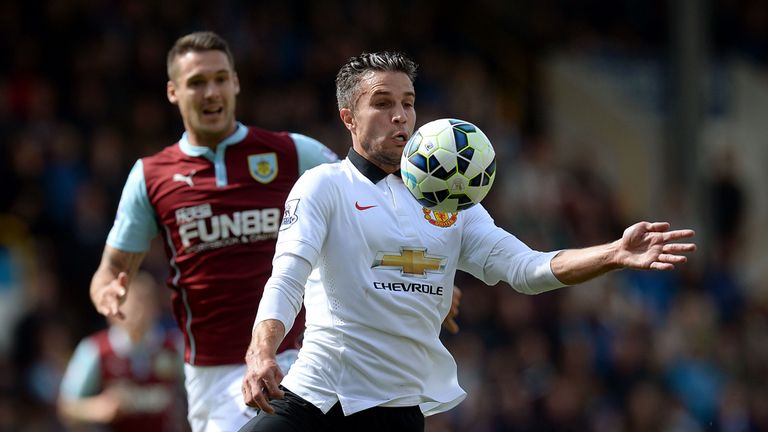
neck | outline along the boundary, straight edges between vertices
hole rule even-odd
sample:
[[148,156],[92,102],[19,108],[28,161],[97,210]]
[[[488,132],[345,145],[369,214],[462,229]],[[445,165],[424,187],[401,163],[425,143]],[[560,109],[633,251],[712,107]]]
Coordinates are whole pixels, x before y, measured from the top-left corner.
[[131,327],[126,329],[128,334],[129,338],[133,344],[139,343],[145,336],[145,335],[149,330],[149,326],[143,325],[139,325],[141,326],[137,326]]
[[364,150],[362,146],[355,142],[353,142],[353,147],[356,152],[365,159],[379,168],[386,173],[391,174],[399,170],[400,168],[400,164],[391,164],[384,161],[379,157],[370,154]]
[[237,127],[237,124],[233,122],[231,126],[227,128],[224,132],[216,132],[212,133],[198,132],[194,131],[189,128],[186,129],[187,133],[187,139],[190,145],[210,148],[211,150],[215,150],[218,144],[234,133]]

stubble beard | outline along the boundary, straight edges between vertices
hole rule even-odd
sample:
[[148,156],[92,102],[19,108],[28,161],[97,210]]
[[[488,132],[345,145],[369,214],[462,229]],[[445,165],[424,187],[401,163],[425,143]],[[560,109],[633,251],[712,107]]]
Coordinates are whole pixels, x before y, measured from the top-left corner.
[[372,160],[370,160],[381,167],[379,168],[385,167],[390,170],[396,171],[400,166],[401,153],[395,156],[390,156],[383,145],[375,146],[369,143],[361,143],[364,149]]

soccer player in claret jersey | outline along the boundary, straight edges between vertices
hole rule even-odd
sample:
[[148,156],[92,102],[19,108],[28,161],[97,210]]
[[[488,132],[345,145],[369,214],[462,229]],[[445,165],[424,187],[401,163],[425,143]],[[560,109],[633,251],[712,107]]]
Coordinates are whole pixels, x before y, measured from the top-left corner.
[[[258,415],[240,431],[423,431],[425,415],[441,412],[457,405],[466,395],[457,382],[456,363],[438,338],[441,321],[449,310],[453,278],[458,268],[491,285],[503,280],[522,293],[535,294],[578,283],[618,268],[669,270],[687,259],[681,253],[695,250],[693,243],[672,243],[695,235],[692,230],[669,230],[669,223],[638,222],[625,230],[622,238],[605,245],[551,252],[535,252],[511,234],[496,226],[482,204],[463,211],[445,227],[430,224],[421,205],[414,199],[398,175],[401,153],[415,126],[414,63],[402,54],[384,52],[353,57],[339,70],[336,82],[340,118],[353,139],[347,159],[307,171],[290,192],[277,244],[273,272],[260,303],[247,360],[248,369],[242,386],[246,402],[274,415]],[[307,330],[297,361],[284,377],[274,356],[286,330],[291,328],[304,297]],[[323,285],[303,287],[312,268],[319,267]]]
[[[250,338],[255,313],[265,283],[271,271],[271,261],[287,195],[299,175],[307,169],[337,159],[334,153],[315,140],[295,133],[277,133],[241,124],[235,120],[235,101],[240,88],[231,52],[223,39],[212,32],[198,32],[181,37],[169,51],[167,59],[168,78],[167,99],[179,108],[185,130],[178,142],[151,156],[139,159],[130,173],[123,191],[114,225],[108,236],[101,263],[94,275],[91,286],[91,298],[98,311],[108,317],[122,317],[121,304],[130,293],[129,285],[154,237],[162,236],[170,265],[168,285],[171,289],[173,312],[184,337],[185,373],[190,425],[194,431],[235,431],[257,411],[244,405],[240,389],[245,368],[244,357]],[[293,361],[303,325],[299,325],[288,334],[277,350],[284,369]]]
[[76,431],[79,424],[106,426],[112,432],[156,431],[183,432],[189,430],[184,421],[185,413],[182,365],[180,361],[182,352],[181,334],[175,329],[164,328],[160,322],[161,306],[156,280],[147,273],[141,272],[133,278],[130,288],[131,294],[122,306],[126,319],[109,318],[109,328],[84,338],[78,345],[69,363],[61,384],[58,405],[61,418]]

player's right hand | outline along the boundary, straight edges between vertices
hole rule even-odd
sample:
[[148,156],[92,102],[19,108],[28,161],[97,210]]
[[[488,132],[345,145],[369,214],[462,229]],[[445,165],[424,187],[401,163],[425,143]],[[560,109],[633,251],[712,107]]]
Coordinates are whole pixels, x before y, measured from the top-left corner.
[[269,399],[283,399],[284,393],[278,386],[283,378],[283,374],[278,364],[275,355],[267,358],[257,358],[253,357],[247,358],[247,369],[243,380],[242,389],[245,404],[249,406],[257,408],[269,414],[274,414],[274,409],[269,403]]
[[117,277],[100,291],[98,300],[96,303],[96,308],[99,313],[107,317],[115,317],[121,319],[125,318],[124,314],[120,311],[120,307],[125,301],[128,291],[128,275],[124,272],[120,272]]

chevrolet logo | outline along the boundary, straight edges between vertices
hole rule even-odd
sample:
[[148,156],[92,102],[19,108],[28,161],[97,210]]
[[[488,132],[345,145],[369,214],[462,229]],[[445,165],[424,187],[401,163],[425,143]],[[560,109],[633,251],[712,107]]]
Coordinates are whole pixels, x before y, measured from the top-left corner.
[[447,258],[439,256],[434,256],[426,255],[426,248],[417,248],[401,247],[399,253],[378,252],[372,268],[393,269],[399,269],[401,273],[421,277],[426,277],[426,272],[443,273],[445,269]]

